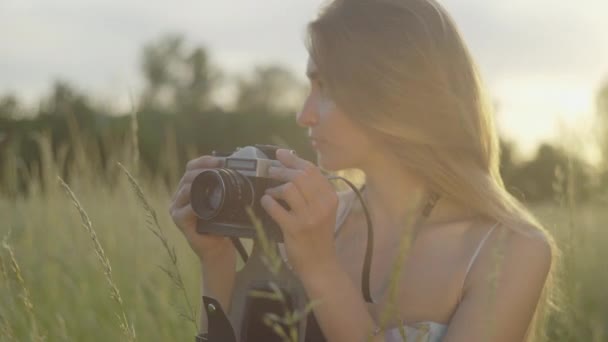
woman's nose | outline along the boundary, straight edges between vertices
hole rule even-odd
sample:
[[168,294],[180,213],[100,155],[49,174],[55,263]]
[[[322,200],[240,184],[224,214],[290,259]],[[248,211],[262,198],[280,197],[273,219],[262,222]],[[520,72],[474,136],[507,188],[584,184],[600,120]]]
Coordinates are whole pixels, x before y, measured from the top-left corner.
[[305,102],[303,106],[300,111],[296,115],[296,120],[298,124],[302,127],[308,127],[313,126],[318,124],[319,120],[319,116],[312,102],[310,96]]

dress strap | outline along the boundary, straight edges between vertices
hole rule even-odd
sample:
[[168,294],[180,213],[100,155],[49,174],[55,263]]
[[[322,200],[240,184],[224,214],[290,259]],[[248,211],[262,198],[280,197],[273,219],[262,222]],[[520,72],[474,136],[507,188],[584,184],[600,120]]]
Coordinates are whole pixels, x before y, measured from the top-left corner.
[[479,243],[475,251],[468,264],[463,281],[463,291],[464,289],[464,283],[466,280],[469,272],[472,267],[473,264],[486,241],[491,234],[499,224],[499,222],[496,222],[491,229],[487,232],[483,238]]

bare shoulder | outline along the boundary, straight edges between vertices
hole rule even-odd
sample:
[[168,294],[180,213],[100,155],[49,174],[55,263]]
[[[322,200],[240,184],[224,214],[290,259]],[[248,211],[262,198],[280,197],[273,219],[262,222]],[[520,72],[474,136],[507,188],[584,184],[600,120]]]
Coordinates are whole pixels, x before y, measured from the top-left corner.
[[[517,229],[500,225],[493,232],[486,242],[470,272],[463,299],[456,311],[449,327],[447,341],[519,341],[523,340],[541,296],[552,262],[552,249],[549,236],[540,230],[523,232]],[[487,326],[492,326],[492,338],[488,337]]]
[[552,250],[548,235],[544,232],[540,230],[520,230],[509,227],[503,225],[499,225],[488,239],[483,249],[480,253],[480,260],[475,270],[471,270],[472,274],[473,282],[478,284],[482,283],[484,278],[497,270],[501,271],[504,280],[508,279],[512,280],[523,276],[529,280],[537,279],[539,282],[543,282],[551,266],[552,260]]
[[496,251],[503,254],[505,264],[510,263],[512,267],[516,266],[523,271],[528,270],[535,270],[539,271],[548,270],[552,259],[552,251],[548,235],[544,232],[540,230],[528,230],[522,231],[511,227],[499,226],[498,233],[491,243]]

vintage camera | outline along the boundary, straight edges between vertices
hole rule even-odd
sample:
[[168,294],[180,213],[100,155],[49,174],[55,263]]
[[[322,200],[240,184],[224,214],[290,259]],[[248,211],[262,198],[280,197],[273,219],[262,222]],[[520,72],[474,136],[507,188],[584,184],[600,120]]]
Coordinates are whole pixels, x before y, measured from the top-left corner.
[[[283,241],[282,233],[279,227],[260,205],[260,200],[266,189],[278,186],[284,183],[268,176],[269,166],[283,166],[276,158],[276,151],[279,147],[271,145],[256,145],[238,148],[227,156],[214,151],[214,155],[218,156],[222,159],[221,167],[205,170],[195,177],[191,186],[191,205],[197,217],[197,232],[203,234],[210,234],[240,238],[252,238],[256,237],[256,231],[249,216],[246,211],[246,207],[250,206],[256,216],[260,221],[268,238],[279,242]],[[283,200],[278,201],[286,210],[291,209]]]

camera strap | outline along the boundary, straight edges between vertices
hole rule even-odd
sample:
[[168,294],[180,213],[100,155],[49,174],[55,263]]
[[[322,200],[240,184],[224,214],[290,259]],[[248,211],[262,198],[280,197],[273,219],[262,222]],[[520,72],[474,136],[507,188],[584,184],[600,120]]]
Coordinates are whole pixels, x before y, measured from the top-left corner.
[[[356,188],[351,182],[341,177],[330,177],[330,179],[335,178],[342,179],[352,188],[362,205],[366,218],[368,230],[368,236],[362,272],[362,284],[361,284],[363,296],[366,302],[374,304],[371,294],[370,285],[371,260],[372,261],[374,239],[372,222],[364,200],[361,194],[365,189],[366,183],[358,190]],[[437,193],[432,191],[430,194],[429,199],[422,211],[422,215],[418,216],[413,229],[413,236],[412,241],[414,241],[421,223],[429,216],[436,203],[441,196]]]
[[[373,232],[373,225],[364,200],[361,194],[365,189],[366,184],[363,184],[361,188],[359,189],[353,184],[345,178],[338,176],[332,176],[327,179],[340,179],[347,183],[348,185],[354,192],[362,204],[367,223],[367,242],[366,249],[362,271],[362,282],[361,286],[363,296],[366,302],[373,303],[370,287],[370,282],[371,264],[373,252],[374,237]],[[431,192],[427,203],[422,212],[422,215],[418,217],[413,230],[413,240],[415,240],[420,225],[430,214],[440,196],[437,192]],[[247,252],[239,238],[231,237],[231,240],[235,248],[239,254],[245,265],[249,259]]]

